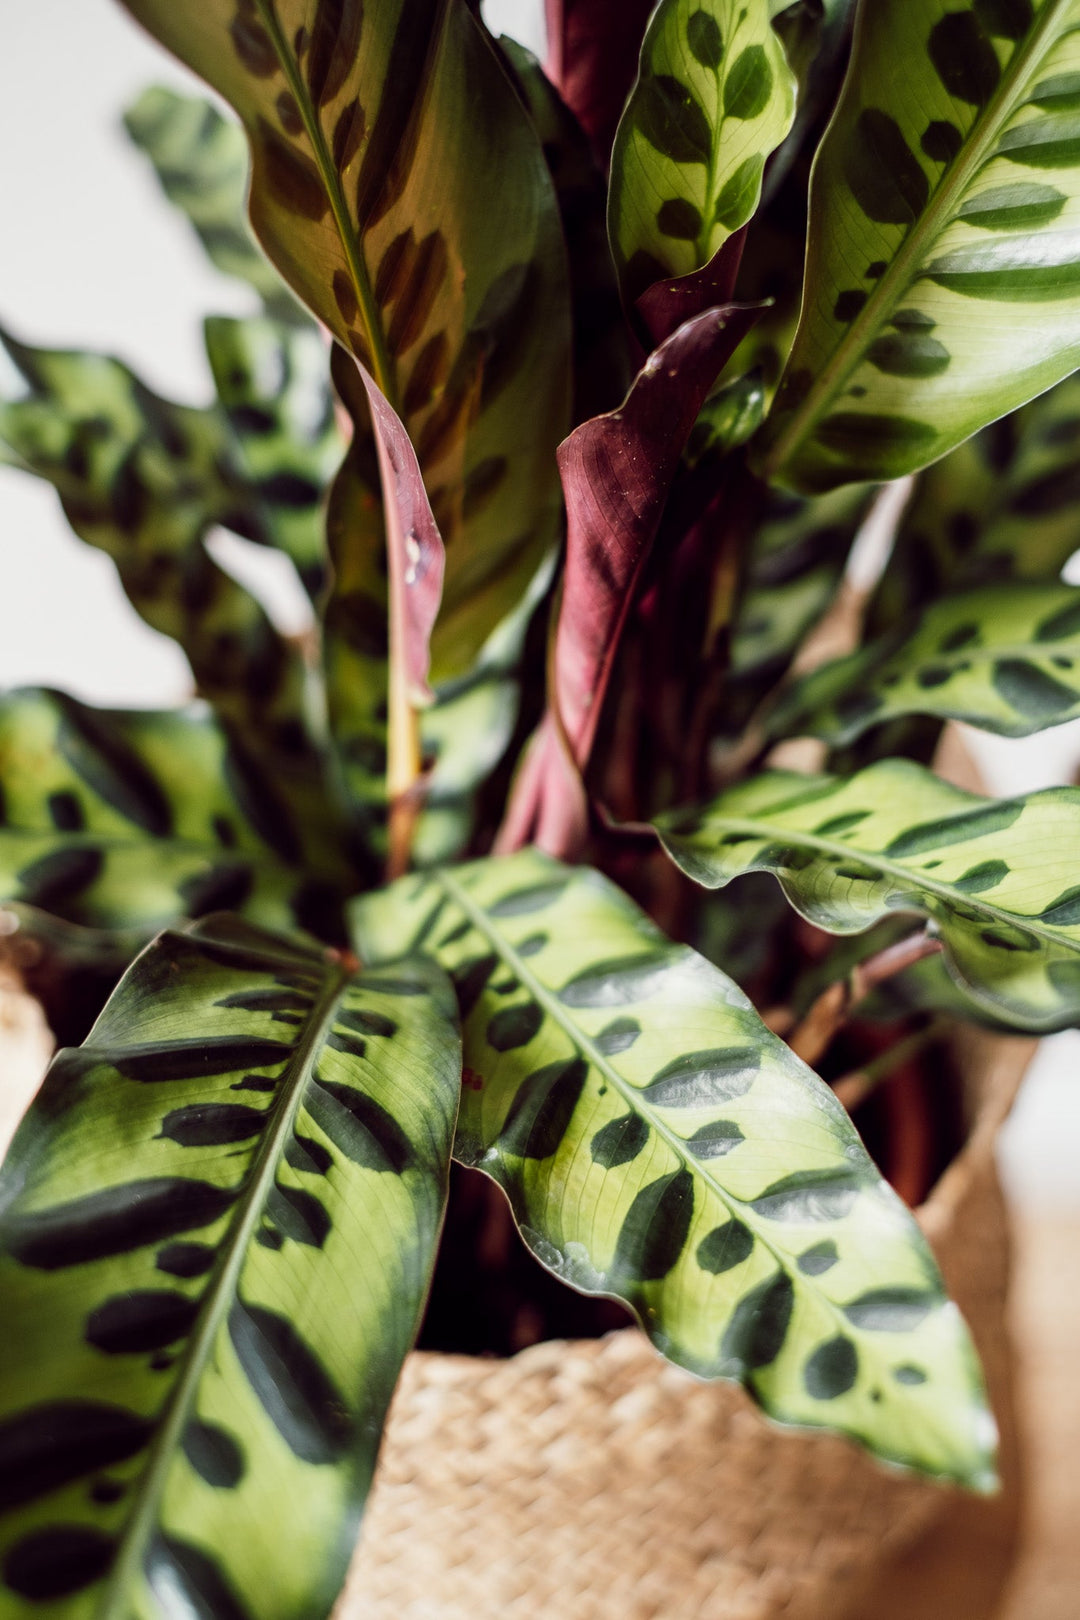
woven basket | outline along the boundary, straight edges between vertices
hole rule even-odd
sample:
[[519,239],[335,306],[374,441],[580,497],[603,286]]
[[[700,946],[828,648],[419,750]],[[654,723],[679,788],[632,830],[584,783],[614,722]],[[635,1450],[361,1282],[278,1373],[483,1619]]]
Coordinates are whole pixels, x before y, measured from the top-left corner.
[[622,1331],[598,1340],[546,1342],[501,1361],[415,1352],[408,1360],[395,1400],[360,1543],[335,1620],[731,1620],[991,1620],[1014,1554],[1020,1497],[1010,1353],[1004,1320],[1009,1264],[1008,1230],[992,1148],[1032,1048],[1028,1041],[990,1041],[967,1031],[961,1051],[971,1124],[966,1147],[917,1213],[981,1351],[1002,1436],[1003,1493],[981,1500],[883,1468],[843,1439],[782,1431],[765,1423],[739,1388],[701,1382],[662,1362],[639,1331]]

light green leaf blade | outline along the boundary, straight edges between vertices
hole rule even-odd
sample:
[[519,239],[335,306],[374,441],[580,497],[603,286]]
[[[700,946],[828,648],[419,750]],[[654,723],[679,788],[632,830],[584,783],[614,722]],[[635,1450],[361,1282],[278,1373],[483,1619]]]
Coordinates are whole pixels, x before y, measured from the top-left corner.
[[84,928],[152,933],[176,920],[228,907],[267,927],[301,928],[332,941],[341,938],[341,897],[355,885],[330,808],[320,795],[286,799],[271,775],[204,713],[188,712],[104,711],[53,691],[28,689],[0,696],[0,900],[32,906]]
[[714,889],[745,872],[770,871],[777,877],[793,906],[818,926],[842,935],[864,930],[895,910],[928,917],[941,937],[949,967],[962,990],[980,1006],[1020,1028],[1049,1029],[1080,1018],[1080,789],[1056,788],[1002,801],[962,791],[905,759],[878,762],[848,779],[769,771],[731,789],[707,805],[658,817],[657,827],[666,850],[691,878]]
[[0,401],[0,436],[13,448],[22,466],[53,485],[76,534],[112,558],[127,596],[146,623],[177,641],[190,660],[198,688],[223,717],[256,741],[300,762],[307,747],[307,675],[300,654],[279,635],[256,600],[212,559],[203,542],[214,523],[234,523],[248,532],[261,521],[260,504],[238,468],[229,425],[222,411],[178,406],[155,395],[122,363],[104,355],[34,349],[5,335],[1,339],[30,386],[25,397]]
[[990,421],[1048,388],[1080,363],[1080,140],[1075,109],[1080,56],[1078,0],[979,0],[958,10],[952,0],[879,0],[861,7],[846,88],[814,169],[804,303],[800,326],[761,455],[766,475],[808,492],[851,480],[892,478],[926,465]]
[[185,96],[161,85],[148,87],[124,112],[124,126],[133,143],[147,155],[167,198],[187,216],[212,263],[225,274],[247,282],[254,289],[269,317],[292,326],[311,326],[311,320],[258,245],[245,216],[250,155],[242,130],[203,97]]
[[411,434],[448,553],[442,611],[434,635],[432,677],[436,681],[465,674],[487,636],[515,603],[556,538],[560,502],[554,452],[568,425],[570,340],[565,257],[556,205],[539,141],[489,42],[465,5],[425,0],[318,0],[253,0],[238,13],[232,0],[124,0],[130,12],[235,107],[253,148],[250,215],[259,238],[286,280],[350,353],[365,364]]
[[740,1379],[770,1414],[789,1422],[845,1430],[891,1459],[981,1486],[991,1477],[992,1431],[967,1336],[912,1218],[879,1177],[832,1093],[764,1026],[737,985],[688,948],[673,945],[607,879],[527,852],[407,879],[358,903],[354,914],[360,947],[372,960],[414,948],[433,953],[454,978],[464,1022],[465,1087],[454,1155],[492,1175],[506,1191],[526,1241],[542,1261],[575,1288],[625,1299],[663,1354],[702,1375]]
[[771,22],[768,0],[660,0],[643,42],[638,79],[618,128],[613,149],[609,206],[609,235],[625,300],[630,305],[657,279],[687,274],[707,264],[731,234],[750,219],[758,204],[766,160],[785,138],[795,113],[795,81]]
[[130,968],[83,1047],[59,1054],[0,1174],[0,1274],[5,1330],[0,1347],[0,1443],[5,1489],[0,1516],[0,1600],[5,1616],[159,1620],[184,1612],[263,1620],[320,1620],[330,1612],[351,1553],[392,1387],[418,1325],[443,1212],[461,1063],[452,991],[432,962],[398,963],[392,976],[356,973],[338,960],[224,917],[161,938]]
[[929,715],[942,720],[958,720],[1000,735],[1022,737],[1065,722],[1080,714],[1080,591],[1072,586],[1012,584],[973,590],[938,600],[892,634],[845,658],[827,664],[792,687],[771,718],[770,736],[814,735],[838,744],[851,742],[868,728],[908,715]]
[[989,427],[920,474],[911,500],[901,517],[891,559],[868,609],[867,623],[870,636],[890,628],[921,605],[964,586],[1014,581],[1053,581],[1076,550],[1080,534],[1080,379],[1070,377],[1027,405]]

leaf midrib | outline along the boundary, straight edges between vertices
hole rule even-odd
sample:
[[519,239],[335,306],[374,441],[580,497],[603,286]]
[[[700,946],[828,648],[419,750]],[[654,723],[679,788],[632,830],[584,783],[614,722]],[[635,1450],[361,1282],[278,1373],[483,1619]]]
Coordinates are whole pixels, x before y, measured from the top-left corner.
[[[689,1150],[688,1143],[669,1128],[648,1105],[644,1093],[625,1081],[585,1032],[567,1014],[558,999],[532,973],[510,942],[491,925],[489,917],[443,868],[433,874],[474,925],[511,967],[519,981],[573,1044],[606,1077],[631,1111],[644,1117],[685,1167],[707,1184],[732,1217],[742,1221],[753,1208],[754,1199],[741,1200],[725,1189]],[[811,1287],[804,1276],[795,1277],[794,1257],[775,1245],[755,1218],[754,1233],[785,1276],[810,1288],[812,1294],[848,1332],[850,1326],[840,1306],[821,1290]]]
[[180,1358],[182,1370],[165,1405],[145,1466],[136,1483],[137,1501],[120,1534],[120,1550],[95,1613],[95,1620],[126,1620],[133,1608],[129,1587],[142,1573],[147,1541],[159,1519],[162,1494],[226,1313],[238,1296],[239,1276],[314,1066],[351,975],[348,969],[338,966],[330,973],[327,984],[312,1009],[308,1025],[281,1074],[279,1102],[255,1157],[230,1227],[200,1305],[197,1321]]
[[[823,367],[801,405],[793,413],[788,424],[762,460],[762,476],[772,480],[801,448],[861,360],[893,306],[894,291],[897,299],[907,288],[928,244],[951,220],[953,206],[987,156],[1002,127],[1014,111],[1033,58],[1041,57],[1048,35],[1055,35],[1060,18],[1074,0],[1050,0],[1035,22],[1028,39],[1009,62],[994,93],[975,120],[961,154],[945,172],[935,194],[920,219],[914,222],[893,260]],[[872,4],[864,0],[859,28],[867,27]],[[858,64],[857,50],[852,51],[852,65]]]
[[284,35],[274,7],[265,0],[255,0],[260,19],[272,42],[300,114],[327,196],[363,321],[372,359],[372,372],[381,391],[395,411],[400,415],[396,370],[387,348],[376,302],[355,230],[348,211],[339,174],[333,162],[320,121]]
[[[1012,927],[1021,926],[1053,945],[1061,945],[1080,954],[1080,939],[1074,940],[1042,923],[1040,919],[1020,912],[1009,911],[981,899],[978,894],[968,895],[948,884],[928,877],[881,854],[856,844],[846,844],[768,820],[709,815],[705,824],[710,831],[742,832],[763,842],[784,842],[811,849],[836,860],[861,860],[880,869],[883,873],[903,880],[905,886],[916,885],[933,893],[951,906],[969,905],[984,912],[988,922],[1000,922]],[[669,832],[671,839],[691,839],[694,835]],[[661,823],[659,830],[663,838],[666,832]],[[827,805],[827,798],[819,802]]]

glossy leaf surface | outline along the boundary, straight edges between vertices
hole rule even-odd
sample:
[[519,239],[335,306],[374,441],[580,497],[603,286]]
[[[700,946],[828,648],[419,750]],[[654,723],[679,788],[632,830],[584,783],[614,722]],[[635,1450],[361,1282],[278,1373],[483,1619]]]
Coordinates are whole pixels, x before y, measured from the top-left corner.
[[221,917],[158,940],[129,970],[83,1047],[59,1054],[0,1174],[0,1272],[5,1328],[0,1348],[0,1599],[5,1615],[171,1620],[182,1613],[232,1620],[319,1620],[330,1612],[351,1553],[389,1395],[418,1323],[441,1219],[461,1068],[451,987],[431,962],[397,963],[392,975],[362,974],[289,941]]
[[772,735],[809,734],[837,743],[850,742],[870,726],[914,714],[961,721],[1001,735],[1021,737],[1067,721],[1080,714],[1080,591],[1067,585],[1038,586],[1014,584],[973,590],[932,603],[912,622],[849,657],[829,663],[793,687],[771,719]]
[[767,0],[662,0],[651,18],[642,49],[638,79],[620,123],[613,152],[608,229],[626,303],[632,306],[649,286],[664,277],[680,277],[705,266],[734,231],[747,222],[757,207],[766,160],[787,134],[795,112],[795,83],[778,38],[771,26]]
[[[125,0],[130,11],[236,108],[253,147],[251,218],[261,242],[290,285],[370,374],[410,432],[449,556],[443,608],[433,648],[436,680],[465,673],[489,632],[514,604],[554,541],[559,512],[554,451],[567,426],[569,329],[565,260],[554,197],[537,136],[489,44],[465,4],[423,0],[317,0],[245,0],[237,9],[232,0]],[[379,501],[378,482],[369,481],[369,500]]]
[[895,910],[922,914],[941,936],[948,965],[967,996],[1021,1028],[1050,1028],[1080,1017],[1080,896],[1075,855],[1080,828],[1080,789],[1054,788],[1009,800],[990,800],[954,787],[912,762],[896,759],[877,763],[848,779],[769,771],[731,789],[704,807],[670,813],[657,821],[663,843],[676,862],[696,881],[714,889],[749,871],[772,871],[795,907],[818,926],[840,934],[859,933]]
[[268,772],[207,716],[193,712],[109,711],[91,708],[62,693],[29,689],[0,697],[0,899],[21,902],[87,928],[153,931],[176,920],[228,907],[268,927],[300,927],[326,938],[340,938],[340,898],[353,884],[329,809],[318,797],[286,800]]
[[1050,386],[1080,362],[1080,145],[1076,126],[1080,9],[1076,0],[976,0],[958,9],[951,0],[881,0],[861,7],[847,84],[814,170],[804,309],[762,460],[765,470],[791,486],[814,491],[848,480],[892,478],[928,463],[984,425]]
[[662,1353],[702,1375],[741,1379],[767,1411],[790,1422],[846,1430],[889,1457],[966,1481],[986,1484],[991,1432],[965,1331],[910,1215],[882,1182],[832,1093],[764,1026],[738,987],[693,951],[670,943],[624,895],[593,871],[569,869],[530,851],[412,878],[359,903],[355,914],[360,948],[373,960],[412,948],[434,953],[454,978],[464,1023],[465,1088],[454,1154],[492,1176],[506,1190],[527,1243],[546,1265],[577,1288],[627,1300]]
[[151,161],[166,197],[188,217],[212,263],[224,273],[250,284],[270,317],[293,326],[311,325],[310,319],[257,244],[245,215],[250,155],[242,130],[205,98],[179,94],[171,88],[158,85],[147,88],[125,112],[124,123],[129,136]]

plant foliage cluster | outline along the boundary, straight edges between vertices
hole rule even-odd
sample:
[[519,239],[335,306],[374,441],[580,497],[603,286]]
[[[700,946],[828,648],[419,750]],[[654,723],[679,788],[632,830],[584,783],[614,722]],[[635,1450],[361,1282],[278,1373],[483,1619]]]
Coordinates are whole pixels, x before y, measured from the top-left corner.
[[[497,1182],[537,1259],[575,1289],[624,1301],[664,1356],[704,1377],[737,1379],[774,1419],[847,1433],[886,1459],[982,1490],[994,1482],[994,1432],[973,1347],[915,1222],[812,1061],[836,1077],[850,1007],[885,1019],[862,1089],[952,1020],[1047,1032],[1080,1019],[1080,791],[1066,787],[995,801],[948,784],[929,764],[948,720],[1020,737],[1080,714],[1080,590],[1061,580],[1080,530],[1080,0],[549,0],[547,69],[458,0],[124,0],[128,10],[235,110],[151,89],[127,112],[127,129],[221,271],[249,283],[259,313],[205,323],[214,401],[200,410],[163,401],[117,359],[2,342],[23,384],[0,402],[4,459],[53,484],[75,533],[110,556],[134,609],[187,653],[199,698],[181,713],[101,712],[55,690],[0,698],[0,900],[61,966],[95,960],[125,971],[84,1043],[59,1052],[0,1172],[0,1612],[13,1616],[312,1620],[329,1612],[343,1579],[391,1394],[431,1286],[452,1158]],[[220,526],[290,559],[316,610],[317,634],[290,641],[206,546]],[[847,562],[883,482],[915,475],[881,578],[860,598]]]

